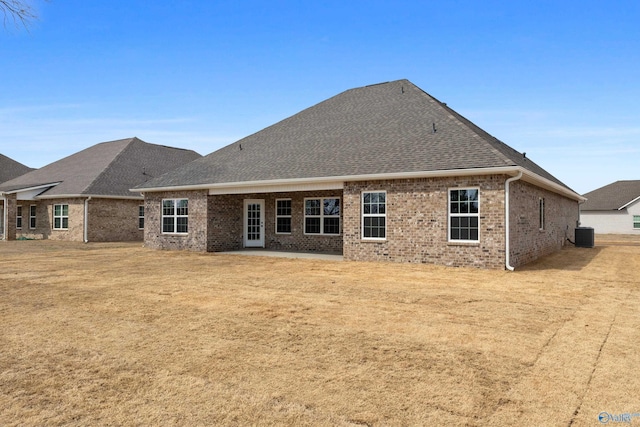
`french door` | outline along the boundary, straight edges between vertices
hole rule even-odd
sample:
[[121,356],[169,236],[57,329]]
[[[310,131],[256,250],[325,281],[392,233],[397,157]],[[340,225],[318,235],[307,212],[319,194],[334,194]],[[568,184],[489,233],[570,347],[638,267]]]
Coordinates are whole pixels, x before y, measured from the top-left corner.
[[244,199],[244,247],[264,247],[264,199]]

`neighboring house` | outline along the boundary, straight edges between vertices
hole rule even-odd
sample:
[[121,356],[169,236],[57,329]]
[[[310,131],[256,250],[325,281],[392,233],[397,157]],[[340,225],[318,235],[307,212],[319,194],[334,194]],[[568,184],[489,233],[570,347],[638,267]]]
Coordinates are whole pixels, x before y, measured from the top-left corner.
[[640,234],[640,180],[627,180],[625,181],[618,181],[590,192],[583,196],[588,200],[581,205],[580,220],[582,226],[594,228],[595,233],[602,234]]
[[[10,158],[0,154],[0,185],[4,182],[12,179],[34,170]],[[0,214],[0,236],[4,236],[4,216]],[[0,212],[2,212],[4,208],[4,201],[0,198]]]
[[128,191],[133,187],[202,156],[192,151],[147,143],[137,138],[131,138],[116,141],[100,143],[77,153],[11,180],[0,184],[0,197],[4,199],[3,211],[6,227],[5,240],[12,240],[20,237],[77,241],[127,241],[142,240],[144,223],[143,195]]
[[254,134],[135,188],[144,193],[146,218],[145,245],[150,248],[204,251],[227,251],[255,247],[276,250],[330,252],[341,253],[346,260],[389,261],[497,268],[519,266],[561,248],[568,238],[573,238],[579,215],[578,202],[584,199],[529,159],[493,137],[407,80],[402,80],[348,90]]

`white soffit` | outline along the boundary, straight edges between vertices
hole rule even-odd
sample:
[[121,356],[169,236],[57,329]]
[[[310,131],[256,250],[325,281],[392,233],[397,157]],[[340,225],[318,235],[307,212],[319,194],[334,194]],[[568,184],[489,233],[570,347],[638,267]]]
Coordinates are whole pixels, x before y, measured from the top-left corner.
[[297,184],[293,183],[269,185],[250,185],[244,186],[240,185],[216,188],[209,188],[208,195],[241,194],[264,193],[299,192],[304,191],[338,190],[343,190],[344,184],[342,181],[336,182],[310,182]]
[[52,187],[50,186],[51,187],[47,187],[44,189],[42,188],[30,189],[23,191],[17,192],[16,194],[16,198],[19,202],[20,200],[25,201],[35,201],[37,196],[48,189]]

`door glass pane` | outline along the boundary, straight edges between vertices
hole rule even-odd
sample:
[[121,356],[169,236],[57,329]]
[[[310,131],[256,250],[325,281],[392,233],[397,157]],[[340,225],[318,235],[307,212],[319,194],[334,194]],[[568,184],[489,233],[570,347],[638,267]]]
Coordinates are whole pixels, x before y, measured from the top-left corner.
[[247,240],[252,241],[256,241],[261,239],[260,216],[261,216],[260,212],[261,204],[252,203],[247,205]]

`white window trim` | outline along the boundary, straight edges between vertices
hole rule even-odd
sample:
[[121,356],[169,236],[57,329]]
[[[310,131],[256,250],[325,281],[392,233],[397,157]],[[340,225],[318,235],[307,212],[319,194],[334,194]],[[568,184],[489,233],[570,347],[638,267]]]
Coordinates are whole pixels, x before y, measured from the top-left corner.
[[[23,209],[22,205],[17,205],[16,208],[16,229],[21,230],[23,227]],[[20,214],[17,213],[19,212]]]
[[[189,225],[187,221],[187,232],[178,232],[178,218],[185,218],[186,216],[188,222],[189,214],[185,215],[178,215],[178,202],[185,200],[187,201],[187,209],[189,209],[188,203],[189,199],[187,198],[169,198],[161,200],[161,220],[160,225],[161,229],[161,233],[165,235],[182,235],[180,236],[188,235],[189,231]],[[174,201],[174,214],[169,216],[164,214],[164,201]],[[164,231],[164,217],[169,217],[173,218],[173,231],[169,232]]]
[[[140,230],[144,230],[145,216],[145,206],[143,205],[138,205],[138,229]],[[140,227],[140,222],[141,218],[143,222],[143,227]],[[143,210],[143,215],[140,215],[140,208],[144,209]]]
[[[640,230],[640,215],[632,215],[632,229],[635,230]],[[634,226],[638,223],[638,227]],[[636,222],[636,217],[639,220],[637,221]]]
[[[388,198],[386,190],[368,190],[366,191],[362,191],[360,196],[361,218],[361,239],[368,241],[386,241],[388,233],[387,227],[388,223],[387,219],[388,205]],[[385,196],[385,214],[364,214],[364,195],[368,193],[383,193]],[[365,224],[364,217],[385,217],[385,227],[384,229],[385,237],[365,237],[364,234]]]
[[[475,244],[481,243],[481,223],[480,219],[481,211],[481,202],[480,187],[450,187],[447,192],[447,204],[446,206],[448,219],[447,230],[447,239],[448,243]],[[478,213],[473,213],[451,214],[451,191],[458,191],[461,190],[476,190],[478,194]],[[458,217],[478,217],[478,240],[460,239],[451,239],[451,219],[453,216]]]
[[[37,228],[37,205],[30,205],[29,208],[29,229],[33,229],[32,230]],[[32,208],[35,208],[36,210],[35,214],[33,216],[32,213]],[[34,220],[35,224],[35,226],[32,226],[32,219]]]
[[546,217],[545,202],[545,198],[541,197],[539,199],[539,207],[538,205],[539,213],[539,230],[543,232],[546,228]]
[[[53,213],[52,211],[53,216],[52,229],[55,230],[68,230],[68,225],[65,229],[65,227],[63,227],[64,220],[62,219],[67,218],[67,224],[69,220],[68,210],[70,205],[66,204],[54,204],[53,207]],[[55,207],[60,205],[61,209],[60,208],[61,215],[56,217],[55,212]],[[60,218],[60,223],[61,227],[57,228],[55,226],[55,220],[56,218]],[[67,205],[67,216],[63,215],[63,207]]]
[[[303,205],[303,234],[311,236],[340,236],[342,233],[342,202],[341,197],[335,196],[327,196],[325,197],[312,197],[304,198]],[[338,199],[340,204],[340,211],[339,215],[324,215],[324,205],[323,201],[327,199]],[[338,218],[339,224],[339,233],[324,233],[324,218]],[[307,217],[312,218],[320,218],[320,233],[306,233],[306,221]],[[320,200],[320,215],[306,215],[306,200]]]
[[[286,232],[278,232],[278,218],[289,218],[291,227],[293,225],[292,221],[293,203],[291,198],[279,198],[275,200],[275,222],[274,226],[275,230],[275,234],[284,235],[288,235],[292,234],[292,231]],[[278,215],[278,201],[287,201],[291,202],[290,206],[290,210],[291,210],[289,215]]]

